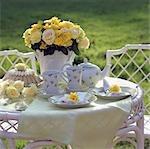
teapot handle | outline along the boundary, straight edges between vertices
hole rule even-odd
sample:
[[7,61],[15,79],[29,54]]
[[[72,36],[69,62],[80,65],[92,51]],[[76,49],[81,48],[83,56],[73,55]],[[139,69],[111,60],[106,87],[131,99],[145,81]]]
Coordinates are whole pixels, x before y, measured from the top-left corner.
[[68,63],[66,63],[66,65],[65,63],[61,69],[62,76],[61,74],[61,76],[64,81],[68,83],[69,82],[65,79],[67,78],[66,69],[68,67],[72,67],[72,65]]
[[67,68],[68,67],[72,67],[72,65],[68,63],[66,63],[66,65],[65,63],[61,69],[61,71],[64,71],[66,67]]
[[61,71],[61,77],[67,84],[68,82],[66,72],[67,71]]

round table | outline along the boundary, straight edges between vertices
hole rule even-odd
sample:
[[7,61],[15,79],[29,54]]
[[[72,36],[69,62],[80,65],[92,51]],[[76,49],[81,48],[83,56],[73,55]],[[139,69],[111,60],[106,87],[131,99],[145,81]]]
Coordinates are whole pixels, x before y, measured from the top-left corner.
[[[109,103],[102,103],[101,101],[102,105],[99,106],[95,108],[96,107],[90,107],[83,109],[85,108],[80,109],[80,111],[76,111],[79,109],[73,110],[68,110],[70,111],[59,109],[59,111],[56,107],[55,111],[52,111],[51,112],[51,116],[52,112],[56,112],[58,114],[56,116],[52,116],[53,119],[54,120],[59,119],[60,116],[64,116],[68,122],[64,122],[64,129],[67,125],[68,128],[70,125],[73,126],[67,129],[71,132],[66,134],[71,136],[66,137],[65,139],[60,137],[56,142],[52,140],[55,140],[55,137],[51,139],[52,138],[46,137],[42,138],[38,137],[35,137],[31,135],[31,137],[27,135],[22,133],[18,133],[18,123],[22,118],[22,114],[25,112],[23,112],[0,110],[0,136],[2,137],[9,138],[9,144],[11,149],[15,148],[14,141],[14,139],[29,139],[34,140],[33,142],[28,145],[27,145],[26,149],[41,145],[48,144],[69,144],[70,142],[69,138],[76,138],[71,135],[75,134],[79,137],[75,132],[76,132],[75,128],[82,127],[80,126],[73,127],[74,124],[80,124],[80,121],[84,119],[85,118],[84,123],[85,127],[87,125],[88,127],[88,123],[89,119],[86,119],[84,113],[86,112],[85,111],[90,115],[93,120],[95,116],[90,113],[94,113],[98,108],[98,110],[105,109],[105,113],[107,110],[107,108],[104,108],[105,104],[108,106]],[[136,97],[132,98],[132,102],[131,100],[124,100],[124,104],[128,105],[131,104],[131,109],[129,108],[130,113],[126,113],[128,114],[123,117],[126,119],[122,119],[125,123],[124,122],[124,127],[129,125],[133,123],[140,118],[141,118],[144,112],[143,109],[143,103],[142,98],[143,94],[142,90],[138,87],[138,91]],[[117,78],[113,78],[107,77],[106,78],[109,83],[117,83],[121,85],[121,86],[125,86],[133,88],[137,88],[137,84],[135,84],[129,81]],[[101,122],[97,120],[97,124],[93,123],[94,124],[93,129],[97,126],[100,127],[105,127],[98,124]],[[103,85],[103,81],[99,81],[96,87],[99,87]],[[63,131],[59,133],[65,133],[68,131]],[[115,108],[117,109],[113,108],[113,110],[118,110],[118,107]],[[124,108],[122,103],[120,108]],[[87,135],[87,133],[85,132],[83,133]],[[113,106],[114,104],[116,102],[113,102]],[[45,115],[46,113],[48,111],[45,111]],[[80,118],[77,116],[80,115]],[[63,115],[67,114],[67,116]],[[83,130],[87,131],[87,129]],[[65,140],[64,142],[61,140]],[[131,101],[131,103],[128,102]],[[90,127],[92,127],[91,124]],[[74,128],[74,130],[71,129]],[[65,137],[65,136],[66,135],[62,136]],[[79,139],[76,140],[79,141]],[[104,107],[99,107],[102,106]],[[66,124],[69,123],[68,125]],[[58,140],[60,139],[61,141]]]

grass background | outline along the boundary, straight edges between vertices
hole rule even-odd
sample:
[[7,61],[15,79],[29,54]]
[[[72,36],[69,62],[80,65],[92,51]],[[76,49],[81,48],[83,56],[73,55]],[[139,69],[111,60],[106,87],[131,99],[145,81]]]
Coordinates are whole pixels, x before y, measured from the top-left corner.
[[105,65],[105,61],[99,59],[104,59],[104,55],[107,49],[116,49],[122,47],[127,44],[132,43],[148,43],[150,40],[148,32],[149,32],[148,24],[148,0],[85,0],[24,0],[1,0],[1,26],[0,39],[1,43],[0,45],[0,49],[12,49],[16,48],[21,51],[26,52],[32,50],[25,47],[22,37],[22,33],[32,24],[38,20],[42,20],[56,16],[60,17],[61,19],[70,20],[79,24],[83,27],[91,41],[91,47],[84,54],[90,57],[91,62],[93,62],[101,66]]
[[[51,18],[53,16],[57,16],[62,19],[72,21],[81,25],[81,26],[86,32],[91,42],[90,48],[83,53],[83,55],[90,58],[90,62],[92,62],[96,64],[102,68],[105,64],[105,53],[107,49],[117,49],[122,47],[127,44],[136,43],[149,43],[150,41],[149,18],[150,20],[148,5],[150,6],[148,0],[84,0],[0,0],[0,38],[0,50],[9,49],[17,49],[20,51],[27,52],[32,50],[24,46],[22,37],[22,33],[32,24],[40,20]],[[120,149],[125,149],[124,145],[117,147]],[[149,72],[149,67],[144,70]],[[22,142],[19,144],[18,142],[18,149],[20,145],[21,147]],[[79,56],[76,60],[80,60]],[[132,147],[127,146],[128,149]]]

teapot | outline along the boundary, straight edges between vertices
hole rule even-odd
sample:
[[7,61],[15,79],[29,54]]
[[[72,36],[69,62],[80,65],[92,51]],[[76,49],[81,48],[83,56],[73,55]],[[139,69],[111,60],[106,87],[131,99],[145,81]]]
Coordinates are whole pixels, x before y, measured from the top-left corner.
[[110,66],[112,65],[106,65],[104,69],[103,70],[102,72],[101,69],[96,65],[88,62],[86,58],[84,58],[84,63],[82,63],[78,66],[82,67],[82,83],[84,86],[93,87],[97,84],[98,81],[103,79],[103,78],[109,74]]

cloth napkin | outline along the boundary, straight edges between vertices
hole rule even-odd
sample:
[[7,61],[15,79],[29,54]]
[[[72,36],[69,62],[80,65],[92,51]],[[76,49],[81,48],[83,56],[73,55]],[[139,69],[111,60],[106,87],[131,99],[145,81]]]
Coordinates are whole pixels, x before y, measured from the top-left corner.
[[94,103],[90,106],[85,108],[73,109],[64,109],[58,108],[44,99],[40,99],[36,98],[26,111],[22,112],[19,123],[18,129],[18,133],[27,137],[39,139],[44,138],[51,139],[60,143],[65,144],[71,144],[74,149],[108,149],[111,144],[117,130],[121,127],[123,123],[127,118],[130,112],[131,108],[131,98],[126,99],[118,101],[109,101],[98,99],[96,103]]

